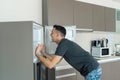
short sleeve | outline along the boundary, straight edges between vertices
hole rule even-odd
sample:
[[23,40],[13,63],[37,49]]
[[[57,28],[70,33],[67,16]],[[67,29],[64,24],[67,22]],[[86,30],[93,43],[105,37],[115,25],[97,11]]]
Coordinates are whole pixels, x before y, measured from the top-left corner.
[[67,42],[66,41],[62,41],[58,46],[56,49],[55,54],[55,55],[64,56],[67,51],[69,47],[67,46],[69,46]]

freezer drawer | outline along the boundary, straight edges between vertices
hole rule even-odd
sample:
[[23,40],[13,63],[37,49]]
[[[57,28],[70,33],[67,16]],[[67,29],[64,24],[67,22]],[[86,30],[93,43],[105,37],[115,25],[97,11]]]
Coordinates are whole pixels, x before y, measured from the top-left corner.
[[55,80],[55,69],[54,68],[52,69],[47,68],[44,64],[41,64],[41,80]]

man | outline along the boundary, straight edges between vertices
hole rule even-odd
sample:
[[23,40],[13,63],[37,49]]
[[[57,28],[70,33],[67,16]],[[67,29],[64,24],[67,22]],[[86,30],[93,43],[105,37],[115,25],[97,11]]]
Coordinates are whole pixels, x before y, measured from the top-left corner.
[[[46,66],[51,69],[52,68],[62,60],[63,57],[71,66],[72,66],[81,73],[81,76],[82,74],[85,78],[85,80],[101,80],[101,76],[102,72],[99,64],[88,52],[83,49],[78,45],[74,42],[71,41],[67,39],[65,39],[66,31],[67,30],[63,27],[59,25],[54,25],[51,33],[52,41],[56,43],[57,45],[58,43],[58,47],[56,48],[55,55],[52,55],[52,56],[46,53],[45,50],[45,46],[43,45],[38,45],[36,49],[35,53],[39,60]],[[39,54],[40,50],[41,52],[46,58],[45,58]]]

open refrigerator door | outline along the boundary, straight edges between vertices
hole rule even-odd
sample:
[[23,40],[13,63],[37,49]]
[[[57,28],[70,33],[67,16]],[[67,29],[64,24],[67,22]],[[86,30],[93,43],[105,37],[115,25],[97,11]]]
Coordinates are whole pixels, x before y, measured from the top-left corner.
[[[56,43],[52,41],[51,36],[51,32],[53,28],[53,26],[45,26],[45,38],[46,48],[46,52],[49,54],[55,54],[56,48],[57,48],[57,44]],[[46,68],[47,72],[47,79],[50,80],[61,80],[62,78],[60,78],[61,75],[58,75],[56,74],[57,70],[56,68],[60,66],[64,66],[61,64],[63,64],[67,65],[68,63],[64,60],[63,60],[58,64],[60,65],[56,65],[56,67],[52,69],[50,69]],[[66,37],[64,37],[72,41],[75,41],[76,33],[76,26],[64,26],[66,29]],[[67,77],[64,78],[66,80]],[[64,75],[62,76],[67,76],[65,75]],[[59,76],[59,79],[58,78]]]
[[[50,54],[54,54],[57,47],[57,45],[54,41],[53,43],[50,35],[51,35],[51,32],[53,28],[53,26],[45,26],[45,38],[46,48],[46,52]],[[75,41],[76,33],[76,26],[64,26],[66,29],[66,34],[65,38],[66,38],[72,41]]]
[[[34,73],[34,80],[41,80],[41,74],[42,76],[41,67],[41,63],[37,57],[36,58],[35,52],[36,48],[38,45],[39,44],[44,44],[44,40],[43,27],[42,26],[35,23],[33,23],[33,59]],[[41,52],[40,53],[41,55]]]
[[44,37],[43,31],[43,27],[34,23],[33,26],[33,44],[34,48],[33,53],[33,63],[36,63],[40,61],[38,59],[35,55],[35,50],[39,43],[40,44],[44,44],[44,39],[43,35]]

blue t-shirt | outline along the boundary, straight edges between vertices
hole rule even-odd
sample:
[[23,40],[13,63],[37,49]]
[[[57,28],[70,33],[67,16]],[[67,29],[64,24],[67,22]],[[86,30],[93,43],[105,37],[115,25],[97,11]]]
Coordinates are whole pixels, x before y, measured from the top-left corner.
[[57,55],[61,56],[72,66],[77,70],[84,76],[85,76],[90,72],[95,69],[99,66],[99,63],[86,51],[74,42],[67,39],[62,39],[60,43],[59,42],[57,49],[56,47],[55,55]]

